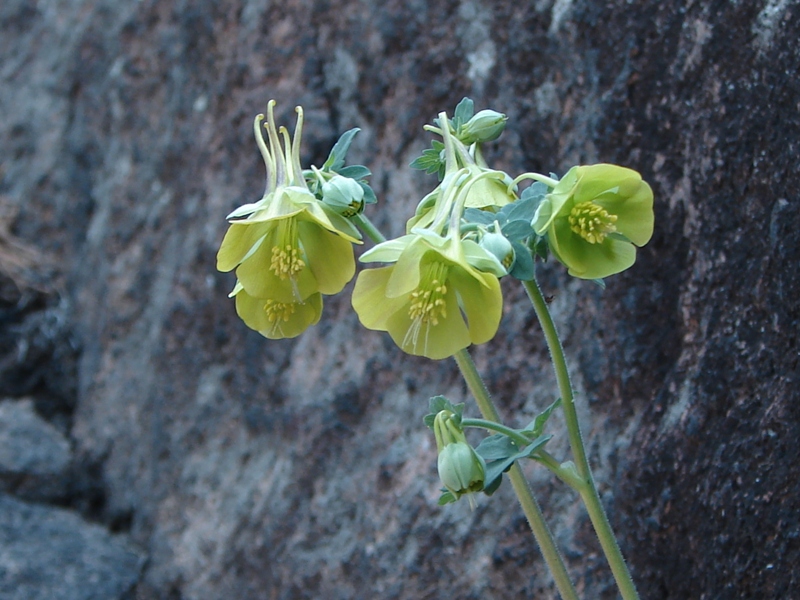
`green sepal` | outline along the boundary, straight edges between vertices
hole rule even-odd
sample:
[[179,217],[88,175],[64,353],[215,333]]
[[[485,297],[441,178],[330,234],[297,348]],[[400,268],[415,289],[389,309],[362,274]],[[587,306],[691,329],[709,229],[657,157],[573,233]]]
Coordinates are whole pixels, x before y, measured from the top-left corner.
[[455,503],[458,499],[450,491],[445,488],[442,488],[442,492],[440,497],[438,500],[438,506],[444,506],[451,503]]
[[534,439],[541,436],[545,425],[555,409],[561,405],[562,400],[559,398],[538,415],[535,418],[521,433],[530,439]]
[[606,285],[604,279],[600,278],[596,279],[592,279],[591,281],[603,290],[607,289],[606,288]]
[[454,405],[444,396],[439,395],[429,398],[429,409],[430,413],[424,416],[423,420],[426,426],[433,429],[433,425],[436,415],[443,410],[447,410],[455,415],[454,419],[457,425],[459,425],[463,414],[464,403],[461,403]]
[[364,195],[363,202],[366,204],[373,204],[377,202],[376,196],[373,190],[370,185],[363,181],[356,182],[361,186],[364,191]]
[[529,248],[521,243],[516,241],[512,241],[512,246],[515,252],[515,262],[509,274],[516,279],[523,281],[530,281],[534,279],[535,273],[535,264]]
[[343,133],[333,147],[327,159],[323,165],[322,169],[325,170],[339,171],[344,165],[347,153],[354,137],[360,130],[360,128],[353,128]]

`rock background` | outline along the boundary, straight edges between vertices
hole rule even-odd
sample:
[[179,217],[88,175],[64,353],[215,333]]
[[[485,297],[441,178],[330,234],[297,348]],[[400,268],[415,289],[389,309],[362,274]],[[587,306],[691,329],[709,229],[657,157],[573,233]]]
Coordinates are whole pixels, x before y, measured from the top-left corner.
[[[0,598],[553,598],[556,594],[509,488],[470,511],[466,503],[438,509],[433,439],[419,423],[431,394],[467,399],[454,364],[404,357],[385,335],[362,330],[349,307],[349,293],[327,301],[321,324],[294,341],[269,342],[241,325],[227,296],[233,276],[214,272],[214,259],[229,210],[262,194],[263,168],[251,136],[252,117],[276,97],[281,122],[290,123],[295,103],[307,108],[304,163],[321,163],[338,134],[354,125],[363,128],[350,157],[370,165],[380,204],[370,215],[392,235],[434,181],[405,167],[428,143],[421,126],[465,96],[509,115],[511,126],[488,158],[498,168],[563,172],[574,163],[617,162],[640,170],[656,191],[656,233],[632,270],[609,280],[607,291],[569,278],[558,264],[541,268],[541,280],[563,335],[604,500],[644,599],[800,597],[800,518],[798,366],[800,82],[800,4],[796,0],[736,1],[624,0],[343,2],[29,1],[5,0],[0,12],[0,397]],[[506,315],[497,338],[473,353],[502,409],[522,423],[552,399],[554,384],[538,327],[523,294],[508,282]],[[527,471],[584,598],[614,598],[613,586],[588,522],[572,495],[540,470]],[[552,452],[564,453],[564,432],[555,420]]]

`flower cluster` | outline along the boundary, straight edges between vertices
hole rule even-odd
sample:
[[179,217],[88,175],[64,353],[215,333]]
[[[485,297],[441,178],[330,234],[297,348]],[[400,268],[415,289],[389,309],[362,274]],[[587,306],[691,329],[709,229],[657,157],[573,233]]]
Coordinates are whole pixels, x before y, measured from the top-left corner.
[[[598,280],[629,268],[635,262],[636,248],[646,244],[653,234],[653,193],[636,171],[610,164],[572,167],[561,180],[529,172],[513,179],[506,172],[490,169],[483,157],[482,144],[498,139],[506,125],[506,116],[488,109],[475,113],[471,99],[462,100],[451,119],[444,112],[426,129],[440,136],[411,166],[439,175],[440,183],[421,200],[402,237],[380,243],[361,256],[361,261],[383,264],[359,273],[351,302],[364,327],[388,332],[396,344],[407,353],[435,359],[448,358],[471,344],[487,343],[496,334],[503,311],[499,279],[508,275],[524,281],[534,279],[535,258],[556,257],[574,277]],[[364,179],[371,173],[364,166],[344,166],[344,157],[357,128],[344,133],[321,169],[302,170],[298,157],[304,116],[300,106],[293,138],[284,127],[276,128],[271,100],[266,122],[261,114],[254,121],[255,137],[267,168],[267,188],[260,201],[241,206],[229,215],[230,226],[217,255],[217,268],[222,271],[236,270],[237,282],[231,294],[244,323],[269,338],[294,337],[319,320],[323,296],[340,292],[356,273],[352,245],[361,239],[353,222],[368,226],[361,213],[376,198]],[[527,178],[538,181],[519,192],[518,184]]]

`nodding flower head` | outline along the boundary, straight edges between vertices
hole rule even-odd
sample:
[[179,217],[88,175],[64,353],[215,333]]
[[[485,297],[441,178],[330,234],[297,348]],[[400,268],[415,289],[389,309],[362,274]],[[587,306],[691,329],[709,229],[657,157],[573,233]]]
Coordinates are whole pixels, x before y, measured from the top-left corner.
[[[318,320],[322,302],[318,294],[337,294],[354,275],[355,267],[352,245],[361,237],[351,222],[318,200],[307,187],[299,159],[303,119],[303,108],[297,107],[297,124],[292,138],[284,127],[276,128],[273,110],[275,102],[269,101],[266,124],[262,114],[254,119],[255,138],[265,163],[267,174],[266,191],[259,202],[242,205],[227,216],[230,224],[217,255],[217,268],[221,271],[236,270],[238,281],[233,293],[236,297],[239,313],[248,325],[270,337],[294,337],[280,332],[297,332],[298,324],[304,324],[301,330]],[[266,332],[262,319],[279,324]],[[259,301],[264,313],[256,318],[255,301]],[[267,131],[267,142],[263,137],[262,128]]]

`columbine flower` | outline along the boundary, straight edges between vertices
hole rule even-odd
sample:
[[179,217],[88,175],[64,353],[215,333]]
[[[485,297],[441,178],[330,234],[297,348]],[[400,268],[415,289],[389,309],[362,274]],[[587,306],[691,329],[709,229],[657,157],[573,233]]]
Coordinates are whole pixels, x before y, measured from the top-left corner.
[[295,337],[319,321],[322,310],[322,298],[320,293],[315,293],[301,302],[282,302],[277,300],[259,298],[252,296],[245,291],[239,281],[230,296],[235,297],[237,313],[247,326],[270,339],[279,339]]
[[636,246],[642,246],[650,240],[653,232],[653,195],[650,187],[636,171],[610,164],[573,167],[558,183],[541,204],[533,220],[533,228],[539,236],[546,233],[550,248],[558,260],[568,267],[570,275],[586,279],[599,279],[626,270],[636,261]]
[[360,257],[363,262],[393,262],[390,266],[363,271],[358,276],[353,294],[352,302],[362,324],[367,328],[388,332],[397,345],[407,353],[438,359],[446,358],[473,343],[478,344],[490,340],[496,333],[502,313],[502,297],[498,277],[507,274],[496,258],[472,242],[451,237],[443,238],[424,229],[378,245]]
[[[318,321],[321,304],[318,294],[337,294],[354,275],[355,267],[351,243],[358,241],[359,234],[352,224],[316,199],[307,187],[299,161],[299,151],[302,128],[302,109],[297,107],[298,118],[293,141],[285,128],[281,127],[282,145],[275,126],[273,113],[274,101],[268,103],[268,121],[264,128],[268,131],[269,148],[264,141],[261,129],[263,115],[258,115],[254,122],[255,135],[267,169],[266,191],[260,201],[240,207],[227,216],[231,223],[217,255],[217,267],[221,272],[236,269],[237,287],[232,294],[237,298],[237,310],[247,324],[270,337],[292,337],[300,332],[279,336],[279,332],[291,332],[297,328],[288,324],[306,323],[305,327]],[[270,335],[264,333],[263,319],[253,307],[259,303],[263,315],[281,315],[282,326],[269,329]]]

